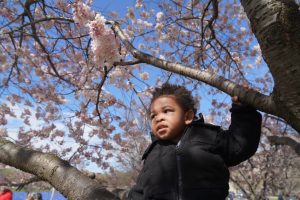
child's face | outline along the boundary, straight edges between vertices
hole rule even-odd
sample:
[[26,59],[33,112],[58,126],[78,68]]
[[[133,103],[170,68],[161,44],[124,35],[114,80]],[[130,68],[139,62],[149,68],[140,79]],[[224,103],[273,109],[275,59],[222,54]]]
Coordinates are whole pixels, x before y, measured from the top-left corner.
[[162,96],[154,100],[150,108],[151,127],[152,131],[157,138],[163,140],[168,140],[177,143],[180,139],[186,126],[192,122],[194,115],[193,111],[184,112],[182,108],[176,101],[174,96]]

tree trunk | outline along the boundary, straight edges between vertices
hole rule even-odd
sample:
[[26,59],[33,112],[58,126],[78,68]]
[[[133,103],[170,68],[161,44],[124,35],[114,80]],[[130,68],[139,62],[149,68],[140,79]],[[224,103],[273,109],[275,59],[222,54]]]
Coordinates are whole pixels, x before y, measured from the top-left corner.
[[241,0],[241,3],[250,21],[252,29],[261,47],[263,56],[273,76],[275,84],[272,96],[274,103],[275,101],[277,115],[283,118],[300,133],[300,13],[299,6],[292,0]]
[[41,179],[48,182],[60,192],[70,200],[108,200],[119,199],[94,180],[91,179],[72,166],[67,162],[52,154],[44,153],[32,150],[18,146],[9,141],[0,138],[0,162],[14,167],[35,175]]

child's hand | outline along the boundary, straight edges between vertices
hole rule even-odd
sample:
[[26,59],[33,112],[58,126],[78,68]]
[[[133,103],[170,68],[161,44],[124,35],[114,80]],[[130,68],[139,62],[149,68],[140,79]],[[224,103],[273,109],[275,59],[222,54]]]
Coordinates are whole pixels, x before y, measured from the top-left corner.
[[[239,100],[238,96],[233,96],[231,97],[232,101],[233,104],[242,105],[242,104]],[[250,90],[249,89],[254,91],[255,90],[249,87],[251,86],[247,85],[243,85],[243,86],[246,90]]]
[[239,101],[238,96],[234,96],[230,99],[232,99],[232,103],[239,105],[243,104]]

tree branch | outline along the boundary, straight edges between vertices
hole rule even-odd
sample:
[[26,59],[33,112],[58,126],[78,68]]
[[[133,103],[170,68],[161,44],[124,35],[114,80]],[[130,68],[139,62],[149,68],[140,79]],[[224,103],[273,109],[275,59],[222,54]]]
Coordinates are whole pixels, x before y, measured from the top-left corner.
[[137,60],[135,61],[126,61],[128,62],[123,61],[119,62],[115,62],[114,65],[123,66],[133,65],[143,63],[141,61]]
[[5,180],[5,182],[0,183],[0,186],[13,187],[17,187],[16,191],[17,190],[18,191],[20,190],[25,186],[32,183],[41,181],[43,181],[39,179],[39,178],[35,176],[30,178],[29,179],[24,181],[20,183],[15,183],[9,180]]
[[114,195],[108,191],[100,185],[96,181],[91,179],[75,168],[73,167],[67,162],[52,154],[39,152],[39,151],[32,150],[18,146],[11,142],[0,138],[0,162],[14,167],[35,175],[42,180],[49,182],[53,186],[65,196],[70,200],[88,199],[99,200],[106,200],[119,199]]
[[119,26],[117,22],[111,22],[106,22],[112,25],[112,28],[119,37],[125,46],[137,60],[139,60],[144,63],[150,64],[159,68],[185,76],[208,84],[232,96],[238,96],[241,102],[245,103],[258,109],[265,112],[272,114],[277,115],[276,107],[273,101],[272,96],[267,96],[256,91],[246,88],[220,76],[211,72],[202,70],[198,70],[191,68],[185,66],[180,64],[166,61],[150,55],[146,53],[142,52],[135,48],[129,40],[125,35]]
[[[29,2],[33,3],[36,1],[32,0],[28,0],[30,1],[26,1],[24,8],[24,14],[28,17],[30,22],[31,28],[33,35],[32,35],[33,37],[39,45],[44,53],[45,53],[48,61],[51,68],[54,72],[55,76],[56,76],[60,79],[72,85],[73,85],[70,81],[66,79],[58,73],[57,69],[55,68],[54,63],[53,63],[49,53],[46,48],[41,41],[37,34],[36,30],[35,21],[29,9],[29,6],[32,4],[28,4],[30,5],[28,6],[25,5]],[[51,75],[51,72],[50,73]]]
[[289,137],[283,136],[285,137],[275,136],[267,136],[267,137],[271,144],[276,145],[286,145],[290,146],[294,151],[295,149],[296,154],[300,156],[300,143],[299,143],[293,139]]

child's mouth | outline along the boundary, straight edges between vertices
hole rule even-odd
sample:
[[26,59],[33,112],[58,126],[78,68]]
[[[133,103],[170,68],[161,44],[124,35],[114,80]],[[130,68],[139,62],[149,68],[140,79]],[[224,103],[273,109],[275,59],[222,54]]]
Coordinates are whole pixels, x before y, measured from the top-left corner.
[[157,133],[159,133],[165,130],[167,127],[166,125],[159,125],[157,128]]

